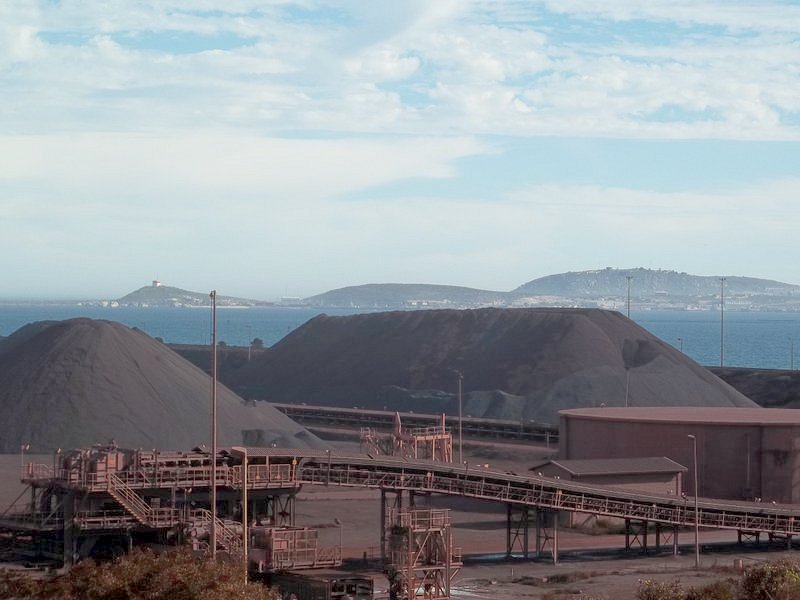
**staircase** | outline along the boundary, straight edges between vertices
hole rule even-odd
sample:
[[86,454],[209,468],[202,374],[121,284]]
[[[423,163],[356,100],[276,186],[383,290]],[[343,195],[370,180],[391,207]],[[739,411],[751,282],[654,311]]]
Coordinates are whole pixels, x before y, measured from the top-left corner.
[[[214,525],[215,529],[217,546],[230,555],[239,554],[243,551],[241,535],[227,526],[221,519],[216,518]],[[199,509],[194,512],[195,517],[197,517],[204,526],[206,530],[210,532],[212,524],[212,518],[211,511],[204,509]]]
[[176,525],[179,519],[178,511],[173,508],[160,508],[156,509],[148,505],[139,495],[114,473],[109,473],[107,477],[107,491],[138,523],[150,527],[170,527]]
[[109,473],[107,476],[107,491],[118,503],[142,525],[152,526],[151,507],[131,488],[115,474]]

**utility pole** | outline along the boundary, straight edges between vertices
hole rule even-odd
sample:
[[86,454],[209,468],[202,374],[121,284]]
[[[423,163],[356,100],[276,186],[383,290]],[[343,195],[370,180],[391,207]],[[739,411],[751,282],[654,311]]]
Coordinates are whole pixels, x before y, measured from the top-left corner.
[[216,559],[216,551],[217,495],[216,472],[217,448],[217,354],[216,331],[216,290],[210,292],[212,315],[212,342],[211,365],[212,376],[211,399],[211,458],[210,462],[211,492],[211,517],[210,546],[212,559]]
[[697,449],[697,440],[695,435],[689,434],[687,437],[691,440],[693,448],[694,485],[695,531],[695,568],[699,570],[700,564],[699,535],[699,513],[698,498],[699,492],[698,488]]
[[251,358],[253,342],[252,344],[253,337],[252,339],[252,330],[251,325],[247,325],[248,339],[248,362],[250,362]]
[[463,416],[462,393],[462,389],[463,375],[461,371],[457,371],[458,381],[458,401],[459,415],[458,426],[459,448],[459,462],[463,462]]
[[727,277],[720,277],[720,367],[724,367],[724,285]]
[[627,318],[630,319],[631,313],[631,282],[634,276],[628,275],[626,276],[627,284]]
[[631,367],[627,366],[625,367],[626,373],[626,378],[625,401],[625,408],[629,407],[629,394],[630,372],[630,368]]

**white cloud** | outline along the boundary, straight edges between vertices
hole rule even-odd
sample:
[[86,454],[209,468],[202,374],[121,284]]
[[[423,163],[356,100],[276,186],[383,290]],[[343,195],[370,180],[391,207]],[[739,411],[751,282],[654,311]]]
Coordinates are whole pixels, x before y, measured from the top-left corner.
[[17,136],[0,138],[0,182],[16,183],[35,179],[40,186],[68,191],[77,196],[86,192],[106,192],[112,189],[136,189],[156,197],[162,187],[181,190],[185,194],[208,193],[290,194],[301,197],[331,198],[341,194],[411,178],[444,178],[454,176],[453,160],[484,152],[486,146],[466,137],[379,139],[301,139],[267,138],[211,130],[183,135],[127,134],[90,134],[75,136]]
[[[800,52],[788,23],[799,8],[776,2],[758,6],[689,2],[585,2],[578,0],[555,3],[398,3],[389,12],[371,3],[304,3],[291,9],[306,15],[298,17],[284,5],[242,1],[231,5],[208,2],[191,13],[181,2],[117,1],[102,11],[72,0],[31,9],[2,8],[0,79],[5,91],[0,114],[0,130],[28,132],[62,130],[131,131],[202,127],[255,128],[262,132],[318,130],[393,133],[488,133],[506,135],[557,135],[755,139],[799,139],[800,131],[791,115],[800,111]],[[653,32],[655,41],[620,30],[612,36],[592,36],[605,26],[628,21]],[[181,34],[208,40],[206,51],[181,52]],[[666,106],[680,109],[669,124],[653,122],[650,116]],[[682,117],[680,110],[709,111],[710,118]],[[548,10],[564,13],[567,24],[549,21]],[[661,24],[676,28],[659,38]],[[222,34],[239,44],[217,41]]]
[[609,0],[602,2],[595,2],[591,0],[548,0],[546,4],[549,10],[588,18],[599,17],[620,21],[643,20],[658,21],[683,25],[698,24],[723,26],[733,31],[750,30],[763,30],[774,32],[796,33],[796,27],[792,24],[800,19],[800,7],[790,2],[762,2],[758,3],[726,1],[666,0],[649,0],[645,3],[638,0]]
[[412,75],[421,66],[418,58],[414,56],[405,56],[393,49],[387,48],[378,48],[373,50],[368,50],[358,57],[345,62],[345,68],[353,76],[379,82],[405,79]]

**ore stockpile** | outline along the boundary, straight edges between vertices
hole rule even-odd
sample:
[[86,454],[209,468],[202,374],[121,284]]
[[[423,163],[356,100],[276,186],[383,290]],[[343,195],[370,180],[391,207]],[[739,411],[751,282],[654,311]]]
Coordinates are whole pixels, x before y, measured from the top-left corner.
[[[210,377],[163,344],[140,331],[114,322],[85,319],[73,319],[65,321],[32,323],[0,341],[0,448],[1,452],[18,452],[21,446],[29,443],[31,453],[80,447],[111,441],[127,447],[182,449],[210,443]],[[286,416],[268,406],[248,404],[221,384],[218,389],[218,432],[220,445],[246,444],[256,446],[309,447],[322,446],[318,439]]]
[[226,377],[226,384],[246,396],[278,402],[420,412],[457,414],[457,373],[463,373],[464,415],[501,419],[528,420],[556,423],[558,410],[606,406],[730,406],[755,407],[754,403],[685,355],[615,311],[592,309],[486,309],[468,310],[429,310],[376,313],[339,317],[319,316],[297,329],[267,351]]

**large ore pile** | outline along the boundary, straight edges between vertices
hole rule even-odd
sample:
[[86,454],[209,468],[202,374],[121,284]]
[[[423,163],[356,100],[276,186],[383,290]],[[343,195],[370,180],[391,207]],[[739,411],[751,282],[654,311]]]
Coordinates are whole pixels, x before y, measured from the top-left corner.
[[560,409],[601,406],[632,406],[756,406],[751,401],[680,352],[617,312],[593,309],[486,309],[470,310],[435,310],[379,313],[336,317],[321,315],[291,333],[265,354],[235,373],[227,384],[251,397],[275,401],[366,408],[456,413],[457,370],[464,374],[464,415],[556,422]]
[[[17,452],[22,444],[30,443],[32,452],[84,446],[113,440],[121,446],[169,449],[187,449],[210,442],[210,378],[202,371],[159,342],[139,331],[114,322],[74,318],[68,321],[35,323],[26,326],[0,342],[0,452]],[[266,405],[247,403],[224,386],[218,385],[218,440],[220,445],[276,445],[284,447],[304,447],[321,445],[317,438],[278,411]]]

